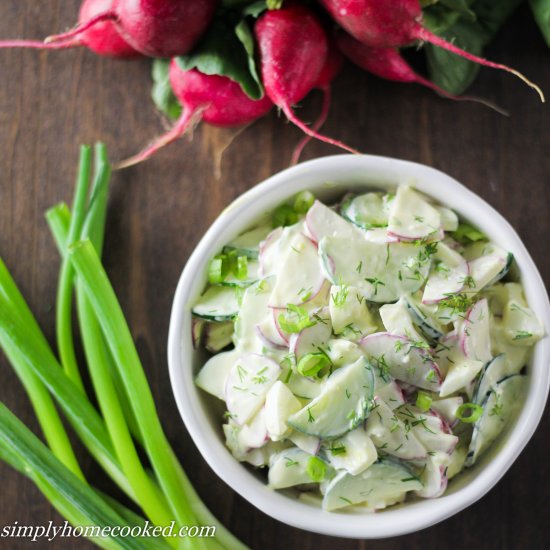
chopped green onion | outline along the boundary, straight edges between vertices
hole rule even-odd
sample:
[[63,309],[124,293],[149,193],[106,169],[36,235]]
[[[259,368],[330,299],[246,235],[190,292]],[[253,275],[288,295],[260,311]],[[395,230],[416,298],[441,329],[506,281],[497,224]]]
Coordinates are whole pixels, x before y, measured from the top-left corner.
[[479,405],[472,403],[465,403],[457,408],[456,415],[459,420],[465,423],[474,423],[480,418],[483,413],[483,408]]
[[302,357],[298,363],[297,368],[298,371],[301,375],[309,377],[314,376],[325,367],[329,365],[330,361],[325,354],[321,353],[309,353]]
[[212,284],[218,284],[222,282],[225,278],[223,274],[224,270],[224,259],[221,257],[215,257],[210,263],[208,269],[208,282]]
[[463,244],[467,244],[470,242],[475,242],[483,240],[487,240],[487,236],[469,224],[465,223],[460,223],[456,231],[452,232],[451,235],[455,240]]
[[294,204],[294,210],[299,214],[306,214],[313,204],[315,200],[315,196],[311,192],[306,190],[301,192],[296,196]]
[[315,482],[320,482],[324,480],[326,476],[326,463],[319,458],[315,456],[311,456],[307,462],[306,471],[311,480]]
[[236,259],[236,269],[234,270],[234,274],[237,279],[242,280],[246,279],[248,272],[248,260],[246,256],[238,256]]
[[416,401],[416,405],[421,411],[425,412],[429,410],[431,406],[432,402],[432,397],[427,394],[427,393],[420,391],[419,390]]
[[286,204],[283,204],[276,209],[273,214],[273,226],[276,227],[285,226],[289,226],[297,223],[298,219],[298,215],[292,207]]
[[307,311],[293,304],[287,304],[287,315],[281,313],[278,317],[278,321],[283,331],[290,333],[298,333],[307,328],[316,324],[316,322],[310,319]]

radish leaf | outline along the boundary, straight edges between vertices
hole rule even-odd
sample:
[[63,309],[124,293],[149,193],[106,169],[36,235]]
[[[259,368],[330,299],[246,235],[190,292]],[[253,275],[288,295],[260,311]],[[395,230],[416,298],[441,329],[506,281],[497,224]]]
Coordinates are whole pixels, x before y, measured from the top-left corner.
[[151,93],[152,98],[157,108],[171,119],[178,119],[181,114],[182,108],[172,90],[169,79],[169,69],[170,61],[165,59],[155,59],[153,62],[152,71],[153,85]]
[[224,17],[215,18],[202,40],[194,51],[187,55],[177,57],[177,62],[183,70],[189,70],[195,68],[204,74],[225,76],[238,83],[244,92],[251,98],[257,100],[263,98],[263,87],[255,66],[254,51],[254,44],[251,38],[250,31],[245,29],[240,16],[235,13],[227,12]]

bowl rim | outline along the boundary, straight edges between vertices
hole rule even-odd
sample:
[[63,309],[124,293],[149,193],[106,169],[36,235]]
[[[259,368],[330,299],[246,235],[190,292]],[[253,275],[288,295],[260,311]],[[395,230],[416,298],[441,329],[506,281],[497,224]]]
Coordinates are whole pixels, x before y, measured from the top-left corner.
[[[336,155],[315,159],[284,170],[270,177],[239,196],[223,210],[196,246],[183,269],[175,292],[170,319],[168,343],[168,357],[170,381],[180,415],[200,453],[215,473],[240,495],[266,514],[289,525],[322,534],[351,538],[380,538],[396,536],[424,529],[457,513],[481,498],[501,479],[531,438],[543,414],[550,386],[550,344],[548,335],[537,344],[531,369],[538,384],[530,383],[525,405],[506,439],[490,462],[485,464],[475,477],[457,491],[432,500],[424,500],[392,508],[376,514],[329,513],[283,493],[270,490],[230,454],[209,425],[205,415],[200,414],[199,390],[193,382],[192,369],[183,367],[191,364],[192,350],[184,349],[184,325],[190,326],[190,300],[199,280],[204,288],[206,266],[218,241],[226,234],[228,227],[238,226],[240,217],[247,211],[256,210],[255,218],[266,211],[258,206],[279,193],[282,197],[270,203],[270,209],[301,190],[312,187],[312,183],[304,184],[299,178],[306,180],[317,173],[318,186],[326,185],[326,174],[359,170],[383,174],[383,178],[400,180],[413,178],[415,187],[462,214],[462,206],[450,205],[446,197],[457,195],[468,204],[468,209],[474,212],[475,224],[482,229],[492,226],[488,234],[493,239],[497,229],[500,240],[505,239],[511,243],[528,301],[545,327],[550,327],[550,304],[543,280],[525,246],[509,222],[482,198],[448,175],[434,168],[414,162],[373,155]],[[346,182],[332,184],[345,190]],[[240,231],[246,229],[246,223],[240,226]]]

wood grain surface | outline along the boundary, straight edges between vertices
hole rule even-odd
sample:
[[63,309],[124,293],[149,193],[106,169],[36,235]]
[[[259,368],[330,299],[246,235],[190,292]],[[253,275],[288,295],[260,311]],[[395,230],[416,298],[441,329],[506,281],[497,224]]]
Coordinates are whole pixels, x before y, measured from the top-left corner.
[[[258,511],[234,493],[209,469],[187,434],[176,409],[167,375],[166,342],[172,297],[180,272],[197,241],[224,206],[252,185],[286,166],[300,133],[275,112],[240,133],[200,126],[192,137],[170,147],[142,166],[115,174],[109,209],[105,262],[136,339],[168,436],[200,495],[216,515],[253,549],[380,549],[548,549],[547,535],[550,468],[550,423],[547,413],[530,443],[501,482],[476,504],[438,525],[415,534],[381,541],[357,541],[318,536],[285,526]],[[103,139],[115,160],[134,152],[164,127],[149,99],[149,61],[121,62],[98,58],[84,50],[53,52],[0,50],[0,254],[17,280],[48,337],[53,343],[54,303],[59,259],[43,218],[44,209],[61,200],[70,201],[79,145]],[[419,161],[448,172],[498,209],[515,227],[538,265],[547,285],[550,281],[550,157],[549,108],[540,104],[535,94],[512,76],[486,68],[471,92],[494,101],[511,112],[509,119],[478,105],[444,100],[419,86],[384,83],[348,65],[334,86],[334,104],[325,132],[365,152]],[[523,8],[498,36],[486,55],[522,70],[550,93],[550,55],[527,9]],[[15,37],[41,38],[70,26],[76,19],[78,0],[2,0],[0,7],[0,38]],[[0,525],[37,524],[62,521],[30,482],[0,463]],[[25,393],[4,357],[0,357],[0,399],[30,426],[38,428]],[[12,549],[46,547],[48,543],[0,538],[0,548]],[[83,463],[88,478],[103,488],[111,487],[94,464],[86,457]],[[320,97],[312,95],[299,111],[304,120],[312,120],[320,105]],[[338,152],[322,143],[311,143],[303,158],[311,158]],[[86,541],[65,539],[51,543],[51,548],[92,548]]]

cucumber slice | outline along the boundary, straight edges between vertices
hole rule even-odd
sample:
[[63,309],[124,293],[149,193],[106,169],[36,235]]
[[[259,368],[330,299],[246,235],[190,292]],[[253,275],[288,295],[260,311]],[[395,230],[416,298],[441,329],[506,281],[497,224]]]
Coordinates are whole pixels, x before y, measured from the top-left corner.
[[333,285],[330,290],[329,310],[333,329],[335,334],[345,334],[349,339],[353,340],[376,331],[376,326],[371,313],[361,292],[356,287],[345,285]]
[[291,431],[286,422],[288,418],[302,408],[300,401],[296,398],[283,382],[277,381],[270,389],[267,394],[264,408],[265,412],[265,421],[269,437],[274,441],[284,439]]
[[393,304],[384,304],[379,310],[382,321],[387,332],[393,334],[400,336],[404,336],[415,342],[424,342],[424,338],[418,333],[414,326],[411,318],[410,311],[405,301],[402,297],[399,301]]
[[223,281],[219,283],[219,286],[240,287],[248,287],[253,284],[257,282],[260,278],[259,273],[259,263],[254,260],[249,260],[247,263],[247,273],[245,279],[239,279],[232,273],[227,276]]
[[439,392],[440,397],[446,397],[451,395],[468,386],[475,378],[484,366],[484,362],[465,357],[461,349],[456,346],[450,350],[448,355],[449,367]]
[[498,381],[506,378],[512,375],[518,374],[522,367],[518,369],[515,365],[511,365],[507,360],[507,355],[504,353],[499,355],[486,364],[480,374],[473,391],[472,402],[481,405],[487,398],[489,394]]
[[406,425],[389,407],[385,402],[377,398],[374,406],[366,422],[366,432],[371,438],[378,450],[383,452],[402,459],[415,460],[424,459],[427,455],[426,450],[414,434],[410,433],[410,424]]
[[313,483],[307,472],[307,464],[312,455],[305,452],[301,449],[293,448],[274,455],[271,460],[268,475],[268,484],[271,489],[282,489],[298,485]]
[[416,191],[409,186],[400,186],[392,203],[390,210],[388,222],[388,233],[394,235],[403,240],[421,240],[440,232],[441,218],[437,209],[435,208]]
[[523,367],[527,364],[528,359],[532,351],[532,348],[515,346],[511,345],[506,335],[505,328],[501,320],[494,317],[491,320],[491,337],[492,351],[495,356],[504,353],[506,358],[506,362],[513,371],[515,373],[519,373]]
[[250,230],[242,234],[225,246],[223,250],[223,253],[234,252],[238,255],[243,255],[253,260],[258,259],[259,253],[259,245],[261,241],[263,241],[272,230],[272,227],[267,225],[263,225]]
[[358,196],[350,195],[344,199],[340,211],[343,217],[361,229],[370,229],[376,227],[386,227],[388,224],[388,210],[381,193],[371,192]]
[[496,283],[506,275],[510,267],[513,260],[513,255],[501,249],[495,250],[495,253],[479,257],[469,261],[470,276],[473,282],[473,291],[480,291],[486,287]]
[[340,437],[357,426],[367,417],[373,397],[374,385],[374,375],[370,363],[363,357],[352,364],[337,370],[329,377],[321,394],[301,410],[289,418],[288,424],[295,429],[304,433],[326,439],[332,439]]
[[208,320],[217,321],[226,321],[234,319],[237,315],[240,307],[239,303],[240,293],[237,289],[230,287],[211,286],[202,295],[192,309],[192,313],[198,317]]
[[319,451],[321,446],[321,442],[319,438],[302,433],[301,432],[293,431],[288,439],[293,443],[300,449],[311,455],[316,455]]
[[502,321],[505,336],[510,344],[514,346],[522,347],[526,346],[531,347],[544,336],[544,329],[538,319],[533,312],[528,306],[523,296],[522,290],[520,285],[512,284],[508,287],[510,299],[504,309]]
[[372,358],[374,366],[382,373],[389,374],[397,379],[420,388],[434,391],[438,391],[441,385],[441,375],[438,367],[430,353],[422,343],[412,341],[405,337],[383,332],[367,336],[360,341],[360,346],[367,355]]
[[487,299],[483,298],[474,304],[468,311],[464,320],[460,324],[459,337],[462,350],[466,358],[478,361],[485,363],[491,360],[490,319],[490,313]]
[[446,332],[441,321],[437,319],[437,315],[432,306],[427,306],[422,304],[418,295],[406,295],[404,298],[411,313],[413,323],[431,340],[439,340]]
[[497,438],[506,426],[512,420],[523,404],[526,386],[526,377],[522,375],[513,375],[497,382],[492,388],[482,404],[484,412],[474,425],[474,428],[465,465],[470,468],[476,461]]
[[449,425],[453,426],[457,421],[458,419],[456,414],[458,409],[464,402],[463,398],[459,396],[454,397],[449,397],[441,399],[437,399],[433,401],[430,408],[443,417]]
[[331,444],[326,446],[324,450],[329,459],[332,466],[337,470],[343,470],[352,475],[357,475],[364,471],[376,461],[378,457],[375,445],[367,434],[363,427],[359,427],[349,432],[339,440],[331,442]]
[[337,474],[328,485],[323,500],[323,509],[331,511],[357,504],[362,504],[373,510],[381,509],[403,500],[407,492],[422,489],[422,484],[412,472],[402,464],[386,459],[381,459],[373,464],[359,475],[355,477],[344,471]]
[[280,376],[280,366],[272,360],[264,356],[250,353],[242,356],[232,365],[226,381],[225,395],[228,410],[232,415],[232,419],[240,425],[247,423],[258,411],[264,403],[267,392]]
[[442,229],[447,232],[452,232],[458,230],[459,220],[457,214],[452,210],[446,207],[436,205],[435,208],[440,214],[441,226]]
[[319,243],[319,250],[327,276],[333,284],[344,284],[356,287],[367,300],[380,303],[395,302],[403,295],[416,292],[424,284],[429,272],[431,260],[431,248],[427,245],[417,245],[406,243],[384,243],[368,241],[363,237],[351,239],[346,235],[334,234],[323,238]]
[[362,232],[336,213],[336,212],[319,201],[315,202],[306,215],[305,222],[309,235],[318,243],[325,237],[333,235],[341,235],[349,238],[362,237]]
[[232,339],[234,332],[234,323],[231,321],[208,323],[205,329],[206,334],[204,343],[207,350],[212,353],[217,353],[232,343]]
[[339,338],[337,339],[331,339],[328,344],[327,349],[327,353],[334,367],[337,368],[350,364],[358,360],[362,356],[362,352],[357,344],[345,339]]
[[210,358],[204,365],[199,372],[195,380],[195,384],[203,390],[212,395],[224,401],[225,401],[225,392],[226,380],[232,367],[240,357],[240,352],[236,350],[220,353]]

